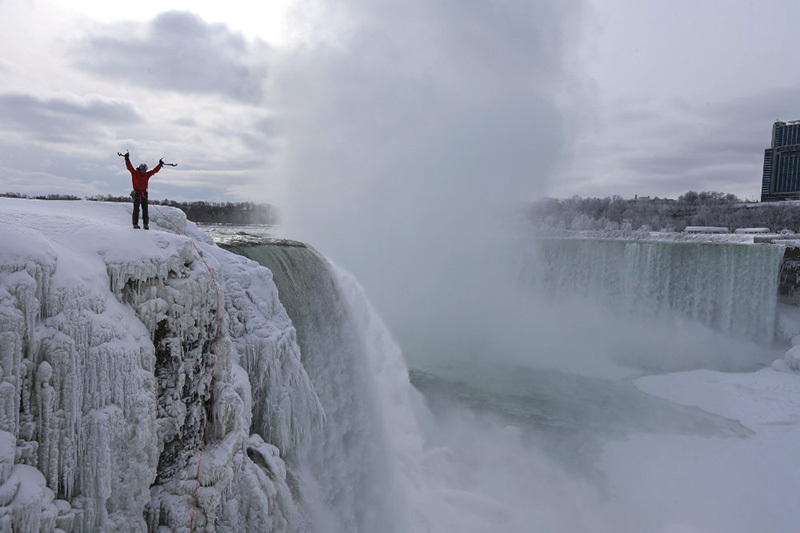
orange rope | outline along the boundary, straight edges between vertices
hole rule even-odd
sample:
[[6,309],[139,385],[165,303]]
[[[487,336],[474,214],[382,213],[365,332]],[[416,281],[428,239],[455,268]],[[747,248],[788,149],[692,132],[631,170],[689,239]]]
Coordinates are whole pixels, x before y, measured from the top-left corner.
[[189,238],[197,255],[206,267],[214,287],[216,299],[216,321],[214,337],[214,341],[212,347],[212,359],[211,374],[209,386],[210,395],[206,405],[207,412],[204,421],[202,442],[199,451],[196,475],[195,485],[193,493],[195,504],[192,508],[190,524],[190,532],[193,531],[196,510],[199,505],[198,496],[200,484],[199,477],[201,473],[203,456],[205,447],[208,421],[210,414],[210,409],[213,398],[213,392],[215,368],[217,360],[217,346],[219,335],[221,316],[220,294],[218,285],[215,277],[211,269],[194,239],[192,238],[182,230],[154,204],[151,204],[162,217],[168,221],[177,232]]

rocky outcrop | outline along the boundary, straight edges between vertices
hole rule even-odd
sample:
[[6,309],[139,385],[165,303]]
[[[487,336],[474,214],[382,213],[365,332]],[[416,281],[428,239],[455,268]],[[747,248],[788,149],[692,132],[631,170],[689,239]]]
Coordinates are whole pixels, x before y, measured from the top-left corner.
[[800,246],[790,246],[785,249],[781,266],[779,277],[779,298],[782,303],[795,306],[800,306]]

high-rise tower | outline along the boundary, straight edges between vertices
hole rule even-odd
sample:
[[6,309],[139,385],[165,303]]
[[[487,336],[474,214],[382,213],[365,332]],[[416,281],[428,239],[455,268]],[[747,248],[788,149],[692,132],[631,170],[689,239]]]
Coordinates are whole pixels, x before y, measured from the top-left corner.
[[779,121],[774,123],[772,133],[771,147],[765,150],[763,170],[761,201],[773,201],[800,198],[800,121],[786,122]]

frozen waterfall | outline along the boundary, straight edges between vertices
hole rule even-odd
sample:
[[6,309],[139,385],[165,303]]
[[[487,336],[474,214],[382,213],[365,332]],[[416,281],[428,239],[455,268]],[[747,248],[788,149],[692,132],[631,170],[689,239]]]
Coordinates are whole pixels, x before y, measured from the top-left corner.
[[530,251],[538,257],[526,260],[521,273],[525,283],[551,295],[587,297],[608,305],[626,314],[660,317],[684,317],[743,339],[765,343],[773,341],[775,329],[779,271],[784,248],[778,245],[754,245],[692,242],[644,241],[573,238],[538,238]]
[[422,445],[410,405],[411,388],[399,349],[368,303],[359,285],[348,275],[333,266],[316,251],[307,246],[273,245],[235,247],[231,249],[258,262],[272,271],[281,301],[296,328],[302,362],[322,406],[326,422],[312,433],[302,455],[292,455],[288,467],[297,469],[300,498],[314,530],[338,533],[410,531],[405,520],[403,478],[418,461]]

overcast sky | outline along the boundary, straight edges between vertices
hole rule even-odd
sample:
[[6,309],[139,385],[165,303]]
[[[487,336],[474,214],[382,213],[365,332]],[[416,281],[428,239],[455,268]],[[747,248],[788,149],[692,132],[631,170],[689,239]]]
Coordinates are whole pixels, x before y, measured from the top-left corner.
[[762,159],[774,119],[798,119],[800,5],[794,0],[751,1],[525,0],[440,0],[383,2],[300,0],[275,0],[255,9],[252,2],[143,1],[120,8],[118,3],[93,1],[0,0],[0,190],[27,193],[126,194],[130,184],[116,151],[130,149],[134,161],[153,165],[161,156],[180,165],[163,171],[151,183],[151,195],[156,198],[269,201],[292,210],[314,193],[324,199],[371,202],[390,194],[415,203],[415,196],[398,194],[405,182],[438,199],[458,194],[500,201],[566,195],[676,196],[687,190],[720,190],[751,198],[758,197]]

